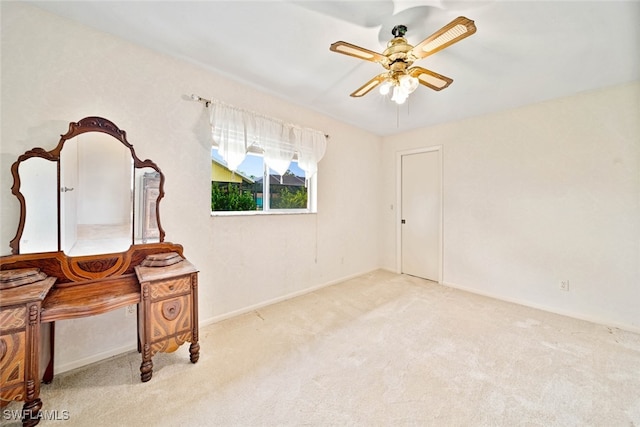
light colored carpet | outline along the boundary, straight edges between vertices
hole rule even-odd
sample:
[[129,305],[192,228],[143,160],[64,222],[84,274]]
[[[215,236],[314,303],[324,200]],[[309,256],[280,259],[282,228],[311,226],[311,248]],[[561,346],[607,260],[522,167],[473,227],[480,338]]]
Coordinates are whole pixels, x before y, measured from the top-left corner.
[[154,357],[154,376],[149,383],[139,383],[139,354],[131,353],[57,376],[52,384],[43,386],[41,394],[45,410],[68,410],[68,421],[41,421],[43,426],[342,426],[640,426],[640,335],[490,299],[382,270],[201,329],[201,360],[193,366],[188,360],[188,344],[171,354],[159,354]]

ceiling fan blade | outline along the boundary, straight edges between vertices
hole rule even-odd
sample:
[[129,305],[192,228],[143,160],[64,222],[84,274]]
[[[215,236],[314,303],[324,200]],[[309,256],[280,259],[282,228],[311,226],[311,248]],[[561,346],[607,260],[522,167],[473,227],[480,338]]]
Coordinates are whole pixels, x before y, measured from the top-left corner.
[[462,16],[455,19],[427,38],[414,47],[411,52],[418,59],[423,58],[439,51],[475,33],[476,29],[474,21]]
[[351,94],[350,97],[362,97],[368,93],[383,82],[388,78],[388,73],[383,73],[373,78]]
[[418,79],[419,83],[430,88],[434,90],[439,91],[449,86],[453,81],[453,79],[447,77],[426,69],[421,67],[413,67],[408,70],[408,72],[410,75]]
[[373,62],[377,62],[383,64],[388,62],[388,58],[383,55],[367,49],[342,41],[339,41],[331,44],[330,49],[331,51],[343,54],[365,60]]

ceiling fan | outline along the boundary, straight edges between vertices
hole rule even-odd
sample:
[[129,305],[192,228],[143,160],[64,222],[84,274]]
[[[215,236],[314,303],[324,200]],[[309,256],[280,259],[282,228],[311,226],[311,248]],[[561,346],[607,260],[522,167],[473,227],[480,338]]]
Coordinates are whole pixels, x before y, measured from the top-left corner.
[[350,95],[352,97],[362,97],[379,85],[381,94],[386,95],[393,90],[391,99],[398,104],[404,103],[410,94],[421,84],[437,91],[441,90],[449,86],[453,81],[452,79],[418,66],[412,66],[415,61],[424,58],[437,52],[475,33],[476,29],[474,22],[466,17],[458,17],[415,46],[408,43],[404,36],[407,31],[406,25],[396,25],[392,31],[393,39],[388,42],[387,47],[382,54],[342,41],[331,44],[330,50],[338,53],[381,64],[387,71],[374,77]]

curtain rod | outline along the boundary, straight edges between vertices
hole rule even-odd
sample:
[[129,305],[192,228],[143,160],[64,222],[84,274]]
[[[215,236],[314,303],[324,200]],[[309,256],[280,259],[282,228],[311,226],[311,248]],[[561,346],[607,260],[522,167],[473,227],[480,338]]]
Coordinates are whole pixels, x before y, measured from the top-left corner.
[[190,98],[195,101],[204,103],[206,108],[207,107],[212,103],[212,101],[201,97],[194,94],[192,94]]
[[[216,100],[211,101],[213,100],[206,99],[194,94],[193,93],[190,97],[190,98],[195,101],[204,103],[207,108],[212,104],[215,102],[218,102],[222,104],[226,104],[224,102]],[[264,117],[284,123],[282,121],[282,120],[277,119],[268,117],[268,116],[257,113],[251,112],[252,113],[257,115],[261,115]],[[329,138],[329,134],[323,133],[326,138]],[[249,112],[251,111],[245,110],[243,110]],[[235,107],[233,108],[237,108],[239,107]],[[295,126],[298,127],[300,126]]]

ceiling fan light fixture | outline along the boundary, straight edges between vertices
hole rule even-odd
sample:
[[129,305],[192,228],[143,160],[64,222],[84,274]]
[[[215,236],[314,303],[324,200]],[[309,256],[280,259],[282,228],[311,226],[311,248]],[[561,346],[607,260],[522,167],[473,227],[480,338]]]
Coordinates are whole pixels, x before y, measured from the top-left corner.
[[391,90],[391,89],[394,85],[393,81],[389,79],[386,79],[381,85],[379,91],[381,95],[385,96],[389,94]]
[[407,74],[406,74],[399,77],[399,82],[401,87],[409,94],[413,93],[417,88],[419,84],[419,80],[416,78]]
[[402,105],[420,84],[438,92],[453,83],[452,79],[421,67],[412,65],[415,61],[424,58],[466,38],[476,32],[475,22],[465,17],[461,15],[413,47],[404,37],[407,31],[407,27],[403,25],[395,26],[392,32],[394,38],[388,42],[387,47],[382,54],[342,41],[335,42],[329,46],[331,51],[378,63],[388,71],[374,77],[349,96],[355,97],[362,97],[378,86],[380,94],[384,96],[391,94],[391,100]]
[[396,102],[396,104],[400,105],[404,103],[407,99],[409,94],[406,89],[399,85],[395,85],[393,89],[393,94],[391,98],[392,101]]

